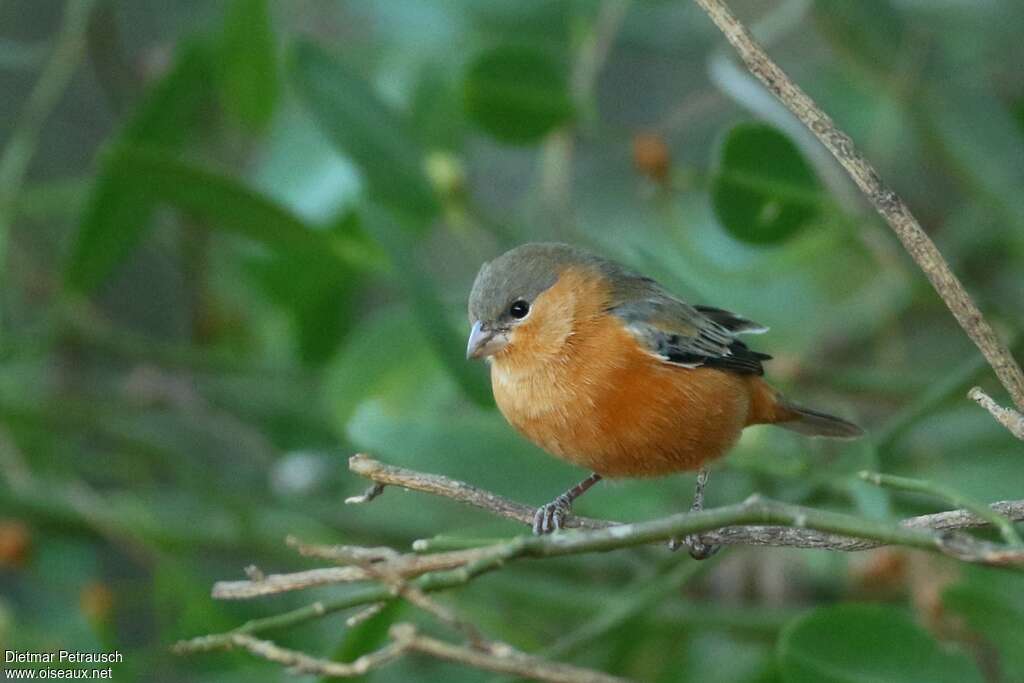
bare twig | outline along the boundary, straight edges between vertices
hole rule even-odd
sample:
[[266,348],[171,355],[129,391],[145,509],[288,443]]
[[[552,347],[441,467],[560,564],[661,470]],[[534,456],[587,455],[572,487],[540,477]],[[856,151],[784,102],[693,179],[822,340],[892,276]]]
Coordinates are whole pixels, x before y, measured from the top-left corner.
[[483,670],[512,675],[553,683],[628,683],[627,679],[611,676],[597,671],[549,661],[523,653],[503,643],[485,642],[474,648],[456,645],[420,634],[412,624],[403,623],[392,626],[390,632],[391,642],[380,649],[362,656],[350,663],[338,662],[311,656],[299,651],[284,648],[270,641],[243,634],[235,634],[226,639],[204,640],[200,638],[177,644],[173,649],[174,653],[181,654],[219,649],[243,649],[258,657],[280,664],[297,673],[339,678],[349,678],[364,675],[408,653],[418,653]]
[[1008,545],[1018,546],[1024,545],[1021,538],[1010,519],[985,504],[976,501],[949,487],[934,482],[867,471],[861,471],[859,477],[876,485],[904,491],[928,494],[945,499],[948,503],[965,509],[998,529]]
[[304,653],[280,647],[274,643],[243,634],[235,634],[225,639],[212,639],[205,641],[201,638],[177,644],[171,649],[178,654],[182,654],[220,649],[242,648],[257,656],[283,665],[299,673],[313,674],[331,677],[352,677],[362,675],[399,657],[406,649],[404,645],[393,641],[379,650],[362,656],[350,663],[336,662],[310,656]]
[[[505,518],[531,525],[536,509],[524,505],[467,483],[441,476],[423,473],[382,463],[364,454],[355,454],[349,460],[349,467],[351,471],[382,485],[394,485],[399,487],[451,498],[472,506],[489,511]],[[602,528],[613,523],[573,515],[563,525],[568,528]]]
[[411,624],[397,624],[391,628],[391,636],[403,649],[428,655],[440,659],[463,664],[474,668],[554,683],[625,683],[629,680],[595,671],[565,664],[552,662],[523,653],[503,643],[488,643],[485,649],[476,649],[455,645],[419,634]]
[[[274,574],[266,576],[262,581],[243,580],[233,581],[219,581],[213,586],[212,597],[218,599],[247,599],[323,585],[371,581],[378,578],[378,573],[364,566],[347,566],[318,569],[288,574]],[[412,578],[426,573],[459,568],[482,557],[481,549],[477,548],[428,555],[412,554],[401,555],[397,553],[395,559],[388,562],[388,571],[394,576],[400,578]],[[317,546],[300,546],[304,549]]]
[[[527,525],[532,525],[534,508],[508,499],[457,480],[384,464],[363,454],[350,457],[350,469],[370,479],[409,489],[438,495],[477,507],[507,519]],[[809,528],[772,527],[768,526],[742,526],[706,530],[703,535],[711,543],[718,545],[746,545],[781,546],[848,551],[866,550],[884,545],[880,541],[861,538],[843,537]],[[983,526],[987,524],[986,520],[966,510],[955,510],[911,518],[899,522],[901,526],[908,529],[947,531]],[[1015,521],[1024,520],[1024,501],[1005,501],[992,504],[993,510]],[[620,523],[612,521],[570,516],[564,521],[567,527],[593,529],[606,528]],[[425,554],[424,559],[438,556]]]
[[[247,622],[231,631],[203,636],[176,644],[175,651],[186,652],[238,647],[306,671],[325,662],[251,637],[258,633],[297,625],[349,608],[369,605],[373,608],[403,598],[466,635],[475,647],[466,648],[411,634],[408,640],[398,640],[401,651],[416,651],[490,670],[554,681],[603,680],[596,672],[581,673],[577,668],[551,664],[486,642],[476,629],[427,597],[427,593],[460,586],[515,559],[553,557],[634,547],[697,533],[717,544],[783,545],[847,551],[862,550],[888,544],[933,551],[968,562],[996,565],[1024,565],[1024,547],[986,542],[955,530],[984,525],[996,518],[984,511],[957,510],[890,523],[770,501],[754,496],[741,504],[681,514],[644,522],[621,524],[599,520],[586,520],[595,527],[543,536],[519,536],[480,547],[429,554],[399,553],[390,549],[343,546],[309,546],[290,538],[288,543],[302,553],[353,565],[281,575],[252,574],[249,580],[215,584],[215,598],[248,598],[329,583],[364,581],[370,585],[287,612]],[[528,526],[532,521],[532,508],[456,480],[386,465],[363,455],[351,458],[353,469],[376,482],[432,493],[470,504]],[[994,504],[991,509],[1014,521],[1024,519],[1024,500]],[[325,675],[350,675],[360,660],[350,665],[312,670]],[[374,654],[385,659],[395,654],[387,649]]]
[[1024,414],[1011,408],[1002,407],[979,387],[973,387],[967,395],[989,412],[992,416],[1018,439],[1024,440]]
[[883,183],[875,169],[860,155],[850,137],[838,128],[832,119],[783,72],[754,39],[748,30],[731,12],[722,0],[695,0],[706,12],[736,50],[748,69],[810,130],[835,157],[895,233],[909,253],[922,270],[961,326],[985,357],[1012,398],[1018,409],[1024,411],[1024,372],[995,333],[929,237],[901,198]]

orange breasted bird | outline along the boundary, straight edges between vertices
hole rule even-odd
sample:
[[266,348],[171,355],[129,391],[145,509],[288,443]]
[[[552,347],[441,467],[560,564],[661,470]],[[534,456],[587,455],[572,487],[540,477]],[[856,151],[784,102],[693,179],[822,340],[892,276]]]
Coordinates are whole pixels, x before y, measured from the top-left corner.
[[602,478],[655,477],[677,472],[699,470],[695,510],[701,507],[707,464],[729,451],[746,426],[772,424],[811,436],[850,438],[863,434],[860,428],[848,421],[792,403],[763,380],[763,362],[771,357],[750,349],[738,336],[767,331],[760,325],[723,309],[685,303],[653,280],[616,263],[569,245],[532,242],[513,249],[480,267],[469,298],[470,333],[466,357],[488,359],[493,393],[500,411],[511,425],[545,451],[593,472],[591,476],[536,511],[534,533],[548,533],[560,528],[574,500]]

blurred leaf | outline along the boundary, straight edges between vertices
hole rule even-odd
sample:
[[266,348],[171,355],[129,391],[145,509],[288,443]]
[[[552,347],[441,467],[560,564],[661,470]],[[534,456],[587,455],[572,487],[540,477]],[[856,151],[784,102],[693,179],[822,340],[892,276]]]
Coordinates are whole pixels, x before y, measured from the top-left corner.
[[568,122],[574,114],[565,75],[557,63],[543,52],[523,47],[509,45],[492,49],[480,56],[470,65],[463,84],[464,102],[467,113],[474,122],[497,139],[512,144],[529,144],[535,142],[555,128]]
[[[300,354],[304,362],[314,364],[325,362],[332,356],[351,327],[354,298],[358,282],[356,273],[321,252],[289,249],[274,251],[265,258],[256,260],[250,264],[269,297],[289,313],[298,341]],[[331,231],[340,236],[361,238],[357,215],[347,213]]]
[[964,655],[947,652],[926,632],[912,622],[905,612],[895,608],[864,604],[845,604],[816,609],[790,623],[779,637],[778,650],[783,678],[788,683],[858,683],[862,682],[893,683],[968,683],[983,680],[974,663]]
[[279,84],[275,42],[267,0],[231,0],[226,10],[220,54],[222,102],[227,111],[253,130],[259,131],[269,123],[278,100]]
[[142,148],[123,147],[113,151],[114,165],[125,174],[135,179],[136,189],[143,195],[157,201],[165,202],[213,221],[213,227],[226,229],[265,244],[295,249],[316,249],[329,247],[330,243],[319,233],[312,230],[299,218],[230,177],[205,169],[161,151]]
[[214,61],[211,51],[205,43],[193,42],[184,45],[180,50],[173,67],[164,77],[149,89],[116,141],[179,149],[192,133],[204,104],[208,102],[213,83]]
[[371,267],[375,263],[373,247],[352,233],[327,235],[312,230],[299,218],[233,179],[190,164],[160,150],[121,146],[110,151],[104,161],[107,181],[101,193],[95,194],[85,215],[67,275],[67,282],[72,288],[87,291],[96,286],[139,240],[147,227],[153,207],[161,201],[211,220],[214,228],[226,229],[267,245],[303,252],[327,255],[360,269]]
[[813,18],[817,25],[828,37],[830,42],[846,50],[853,58],[877,68],[882,67],[889,69],[900,62],[900,51],[905,49],[906,23],[901,13],[887,0],[875,0],[869,3],[858,0],[818,0],[814,3]]
[[436,355],[469,399],[481,406],[493,406],[489,384],[484,375],[465,358],[465,342],[463,336],[455,331],[434,281],[425,274],[415,258],[417,251],[412,230],[408,229],[399,219],[390,217],[384,211],[370,210],[365,216],[366,229],[383,247],[391,257],[394,275],[412,305],[413,314]]
[[100,175],[86,206],[64,275],[65,287],[85,293],[99,285],[139,242],[149,226],[154,206],[151,199],[136,191],[141,179],[134,177],[115,164],[113,155],[108,154],[102,159]]
[[951,156],[981,194],[987,195],[987,200],[1001,209],[1001,219],[1010,224],[1009,235],[1020,235],[1024,230],[1024,195],[1019,191],[1024,184],[1024,140],[1011,113],[986,80],[961,77],[938,80],[917,102],[934,126],[935,143]]
[[1005,680],[1024,680],[1024,575],[986,567],[969,566],[964,568],[963,579],[943,592],[943,603],[951,611],[962,615],[973,630],[984,636],[998,650],[1000,669]]
[[504,39],[561,44],[568,40],[571,19],[579,9],[579,5],[564,2],[548,0],[520,0],[512,4],[504,0],[477,0],[462,6],[462,10],[471,20],[476,30],[488,36],[491,43]]
[[[102,155],[96,180],[83,213],[64,276],[65,287],[85,292],[97,286],[140,240],[149,223],[153,208],[152,200],[135,192],[140,180],[116,164],[116,154]],[[179,149],[192,132],[202,107],[211,91],[212,58],[206,44],[196,42],[187,44],[181,49],[172,69],[149,90],[127,123],[111,143],[112,149],[124,144],[144,144],[153,148]]]
[[719,221],[736,239],[757,244],[769,244],[783,241],[791,237],[818,215],[823,200],[820,185],[813,171],[792,142],[774,127],[760,123],[746,123],[735,126],[726,136],[719,151],[718,165],[711,187],[712,205]]
[[290,72],[300,94],[320,126],[337,147],[357,164],[365,179],[371,198],[393,208],[421,217],[431,217],[437,213],[438,206],[423,170],[423,154],[408,132],[404,122],[379,99],[365,79],[349,71],[337,60],[312,43],[299,42],[290,58]]
[[411,111],[413,129],[418,140],[428,149],[439,148],[453,150],[460,149],[466,123],[461,100],[455,83],[450,80],[444,70],[436,65],[428,65],[420,72],[412,98]]

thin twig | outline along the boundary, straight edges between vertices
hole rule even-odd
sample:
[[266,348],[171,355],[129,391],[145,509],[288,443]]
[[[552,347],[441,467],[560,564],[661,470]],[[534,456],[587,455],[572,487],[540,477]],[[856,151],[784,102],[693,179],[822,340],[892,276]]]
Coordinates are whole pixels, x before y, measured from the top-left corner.
[[298,673],[313,674],[331,677],[352,677],[362,675],[395,659],[402,655],[406,648],[402,643],[393,642],[378,650],[362,656],[350,663],[337,662],[314,657],[304,653],[280,647],[274,643],[243,634],[235,634],[225,639],[211,639],[205,642],[200,637],[184,643],[178,643],[171,650],[177,654],[182,654],[220,649],[242,648],[257,656],[283,665]]
[[474,668],[554,683],[627,683],[628,680],[589,669],[549,661],[523,653],[503,643],[489,643],[485,650],[462,647],[419,634],[411,624],[396,624],[391,629],[391,637],[404,649],[428,655],[436,658],[466,665]]
[[[349,458],[349,470],[379,484],[391,485],[450,498],[524,524],[532,525],[536,509],[521,504],[464,482],[437,475],[423,473],[382,463],[364,454],[356,454]],[[562,524],[567,528],[604,528],[612,522],[573,515]]]
[[876,171],[858,152],[851,138],[837,127],[833,120],[785,74],[754,39],[748,30],[731,12],[722,0],[695,0],[706,12],[736,50],[748,69],[810,130],[835,157],[895,233],[907,251],[923,271],[961,326],[985,357],[1012,398],[1018,409],[1024,411],[1024,373],[984,317],[929,237],[901,198],[890,188],[885,185]]
[[1007,543],[1016,546],[1024,545],[1020,536],[1013,525],[1013,521],[984,504],[976,501],[947,486],[934,482],[867,471],[859,472],[860,478],[875,485],[905,491],[929,494],[943,499],[953,505],[963,508],[997,528]]
[[1024,414],[1013,409],[1001,406],[979,387],[973,387],[968,394],[968,397],[976,402],[985,409],[1001,424],[1017,438],[1024,441]]
[[[508,499],[457,480],[384,464],[363,454],[350,457],[350,470],[368,478],[400,487],[446,497],[487,511],[498,516],[527,525],[532,525],[534,508]],[[769,527],[765,525],[708,529],[703,535],[711,543],[718,545],[747,545],[780,546],[848,551],[858,551],[879,547],[883,542],[861,538],[842,537],[809,528]],[[967,510],[954,510],[945,512],[904,519],[899,526],[910,529],[946,531],[984,526],[989,522]],[[1024,500],[994,503],[991,507],[998,513],[1016,521],[1024,520]],[[573,515],[566,518],[565,525],[572,528],[600,529],[620,524],[613,521],[592,519]],[[424,558],[437,557],[426,554]]]
[[408,653],[417,653],[487,671],[514,675],[551,683],[628,683],[627,679],[611,676],[598,671],[552,662],[523,653],[503,643],[482,642],[479,647],[466,647],[453,644],[420,634],[412,624],[402,623],[392,626],[389,633],[392,641],[378,650],[362,656],[350,663],[338,662],[311,656],[247,634],[235,634],[225,639],[196,639],[175,645],[173,651],[180,654],[221,649],[243,649],[260,658],[280,664],[297,673],[339,678],[349,678],[364,675]]
[[[271,574],[260,581],[244,580],[215,582],[211,596],[218,599],[247,599],[323,585],[371,581],[377,579],[377,573],[364,566],[347,566],[318,569],[288,574]],[[447,570],[462,567],[480,558],[483,554],[479,548],[425,555],[417,554],[400,555],[396,553],[396,558],[388,563],[388,570],[395,576],[401,578],[412,578],[430,572]],[[318,547],[302,545],[302,550]]]

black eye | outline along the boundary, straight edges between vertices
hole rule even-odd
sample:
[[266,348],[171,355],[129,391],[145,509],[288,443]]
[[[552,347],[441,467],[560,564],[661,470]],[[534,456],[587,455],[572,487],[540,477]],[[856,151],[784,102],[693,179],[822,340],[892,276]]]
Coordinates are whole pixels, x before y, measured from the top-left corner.
[[509,313],[513,318],[520,319],[524,318],[529,312],[529,305],[526,301],[518,300],[510,304]]

